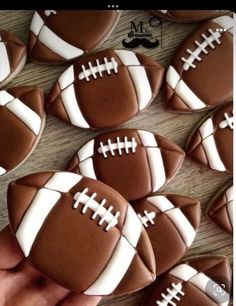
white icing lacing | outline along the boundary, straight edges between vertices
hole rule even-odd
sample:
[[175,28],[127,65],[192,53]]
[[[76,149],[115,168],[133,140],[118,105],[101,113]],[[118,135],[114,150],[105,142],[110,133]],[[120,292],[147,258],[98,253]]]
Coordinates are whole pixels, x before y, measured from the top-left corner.
[[233,131],[234,125],[234,121],[233,110],[232,112],[232,116],[230,116],[226,113],[224,113],[225,120],[221,121],[219,125],[220,128],[223,129],[229,126],[231,130],[232,129]]
[[[155,301],[158,306],[166,306],[168,305],[177,306],[176,302],[175,302],[172,300],[181,301],[182,296],[186,295],[185,294],[182,290],[182,284],[180,283],[177,284],[173,283],[171,285],[172,288],[167,288],[168,295],[166,295],[162,293],[161,296],[163,298],[160,302],[160,300]],[[181,295],[181,297],[178,296],[178,294]]]
[[211,49],[215,49],[215,47],[213,43],[216,42],[219,46],[221,43],[219,39],[220,38],[222,34],[219,32],[215,31],[215,33],[212,29],[208,29],[208,32],[211,34],[207,37],[205,34],[201,34],[201,35],[204,40],[202,43],[199,43],[196,39],[194,42],[197,46],[197,48],[193,51],[192,51],[189,49],[186,50],[187,53],[190,54],[188,58],[187,59],[183,57],[180,59],[184,62],[183,69],[186,71],[191,67],[195,69],[196,67],[196,65],[192,63],[196,60],[200,62],[202,60],[200,56],[199,56],[202,51],[204,54],[208,54],[208,52],[205,48],[209,46]]
[[44,13],[47,17],[51,15],[52,14],[57,15],[57,11],[55,10],[44,10]]
[[147,212],[145,209],[144,212],[144,216],[143,216],[140,214],[138,214],[138,216],[144,226],[144,227],[148,228],[149,224],[148,223],[149,221],[151,225],[154,225],[155,224],[154,220],[156,216],[156,213],[154,212]]
[[81,203],[83,206],[81,213],[84,214],[86,213],[88,209],[92,210],[94,212],[92,216],[92,220],[93,220],[98,216],[101,218],[97,225],[101,226],[105,221],[107,224],[105,230],[108,231],[113,227],[117,225],[119,216],[120,216],[120,212],[118,211],[114,214],[112,214],[113,206],[109,206],[108,208],[105,208],[104,205],[106,203],[106,199],[103,199],[99,204],[95,199],[98,193],[94,193],[90,196],[87,195],[88,189],[89,188],[85,188],[82,192],[77,192],[74,196],[75,203],[73,204],[73,208],[76,210]]
[[116,137],[116,143],[112,143],[111,139],[108,139],[107,141],[107,145],[104,145],[103,142],[100,142],[100,146],[98,149],[98,153],[102,153],[105,158],[108,158],[107,152],[110,152],[112,156],[115,156],[115,150],[118,150],[118,154],[121,155],[122,155],[122,149],[124,149],[125,154],[129,154],[131,148],[131,152],[134,153],[136,152],[137,143],[134,137],[131,138],[131,141],[128,141],[128,137],[124,136],[124,141],[120,141],[120,137]]
[[82,70],[82,71],[78,76],[79,80],[87,79],[86,80],[86,81],[90,81],[90,78],[88,77],[92,76],[95,79],[97,79],[97,75],[98,73],[100,77],[104,77],[103,76],[102,72],[106,71],[109,76],[113,70],[117,75],[118,71],[118,64],[114,58],[112,56],[109,62],[106,57],[104,58],[103,59],[104,63],[100,63],[98,59],[96,59],[96,66],[93,66],[91,62],[88,62],[88,68],[86,69],[87,68],[83,65],[81,66]]

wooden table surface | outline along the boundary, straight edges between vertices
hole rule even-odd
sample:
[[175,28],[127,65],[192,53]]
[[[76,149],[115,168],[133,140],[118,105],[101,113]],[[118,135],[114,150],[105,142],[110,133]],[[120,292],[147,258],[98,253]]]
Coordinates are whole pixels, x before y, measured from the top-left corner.
[[[185,257],[201,254],[222,254],[227,256],[232,263],[232,237],[225,233],[206,218],[206,212],[207,202],[224,183],[231,177],[227,174],[215,172],[201,167],[190,160],[186,159],[181,169],[173,181],[160,191],[179,193],[199,198],[201,202],[202,212],[201,225],[195,241]],[[62,122],[53,117],[48,115],[45,129],[41,139],[36,149],[27,161],[15,171],[8,176],[0,178],[0,229],[8,223],[6,204],[6,190],[9,182],[32,172],[53,169],[63,169],[69,159],[81,145],[98,133],[73,127]],[[188,115],[166,112],[164,98],[161,92],[147,109],[121,127],[137,128],[159,133],[167,137],[184,147],[187,138],[196,123],[206,113],[201,113]],[[195,28],[198,24],[180,24],[163,21],[163,37],[162,46],[154,49],[137,48],[136,50],[150,56],[166,68],[170,62],[171,57],[182,40]],[[56,80],[67,65],[58,66],[40,65],[29,62],[21,73],[7,87],[24,84],[41,86],[47,94]],[[146,11],[136,11],[124,11],[116,27],[110,37],[105,42],[102,47],[122,48],[122,41],[130,30],[130,21],[143,21],[145,26],[152,32],[154,38],[160,36],[160,29],[156,27],[150,27],[148,23],[151,15]],[[13,11],[0,11],[0,28],[12,31],[26,43],[33,11]],[[136,306],[140,305],[142,298],[148,289],[145,289],[137,293],[116,298],[109,297],[102,300],[99,305],[120,306]]]

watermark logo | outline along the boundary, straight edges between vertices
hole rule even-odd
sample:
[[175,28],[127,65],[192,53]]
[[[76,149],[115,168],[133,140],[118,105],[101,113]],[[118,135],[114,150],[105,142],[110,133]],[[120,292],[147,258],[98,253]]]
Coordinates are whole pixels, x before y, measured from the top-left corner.
[[224,282],[216,283],[215,281],[211,280],[209,280],[206,285],[206,293],[219,305],[228,302],[230,299],[230,297],[227,291],[226,292],[226,287]]
[[[130,24],[130,30],[127,35],[127,38],[123,39],[122,44],[124,47],[129,48],[136,48],[140,46],[142,46],[149,49],[151,48],[155,48],[162,45],[162,21],[160,20],[156,17],[151,17],[147,24],[143,21],[131,21]],[[160,30],[158,34],[159,34],[157,39],[156,36],[157,38],[156,34],[154,39],[152,32],[153,28]]]

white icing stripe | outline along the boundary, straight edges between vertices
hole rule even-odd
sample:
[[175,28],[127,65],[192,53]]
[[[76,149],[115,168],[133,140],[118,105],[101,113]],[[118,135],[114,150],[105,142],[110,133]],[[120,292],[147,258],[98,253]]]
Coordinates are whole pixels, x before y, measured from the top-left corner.
[[166,74],[166,81],[171,88],[174,89],[175,89],[180,79],[181,79],[179,74],[175,69],[173,66],[169,66],[169,67]]
[[177,266],[170,271],[170,274],[182,280],[187,282],[188,281],[198,273],[199,272],[190,266],[186,264],[181,264]]
[[80,175],[69,172],[55,172],[51,178],[49,179],[45,185],[45,189],[46,188],[54,190],[61,192],[67,192],[77,184],[82,178],[82,176]]
[[154,192],[158,190],[159,188],[163,186],[166,180],[166,178],[164,166],[160,149],[158,148],[153,148],[147,147],[146,149],[149,163],[152,181],[152,191]]
[[94,139],[91,140],[86,143],[86,144],[81,147],[77,154],[78,154],[79,161],[81,162],[88,158],[93,156],[94,152],[94,141],[95,143]]
[[65,70],[59,78],[58,81],[61,91],[62,90],[69,86],[70,85],[74,82],[74,67],[72,64],[70,67]]
[[77,101],[75,94],[74,86],[72,83],[72,85],[68,87],[63,91],[61,92],[61,96],[63,104],[71,122],[74,125],[83,128],[89,128],[89,126],[82,114]]
[[10,68],[9,60],[7,50],[5,44],[6,43],[0,42],[0,57],[1,61],[0,70],[0,82],[4,81],[10,74],[11,71]]
[[2,175],[6,173],[6,169],[4,169],[4,168],[0,166],[0,175]]
[[131,67],[129,65],[128,69],[130,73],[133,83],[134,83],[139,105],[139,110],[143,110],[151,100],[152,96],[152,92],[145,68],[143,66],[139,66]]
[[220,286],[221,292],[221,294],[213,294],[215,293],[214,290],[206,290],[207,286],[209,283],[210,280],[213,283],[212,286],[216,285],[215,288],[219,287],[219,284],[218,284],[212,280],[206,275],[203,273],[199,273],[189,280],[191,281],[190,282],[203,292],[209,296],[217,305],[226,306],[227,306],[229,301],[222,303],[222,296],[223,294],[228,296],[229,299],[229,297],[228,293],[221,287]]
[[79,170],[81,174],[81,175],[86,176],[92,178],[96,180],[97,178],[95,173],[94,166],[92,158],[87,158],[87,159],[83,161],[80,163],[79,164]]
[[44,24],[44,21],[43,20],[37,12],[35,12],[33,16],[32,21],[30,26],[30,30],[33,34],[34,33],[37,37]]
[[168,10],[158,10],[158,12],[160,12],[164,14],[167,14]]
[[8,91],[3,90],[1,91],[0,92],[0,106],[4,106],[11,101],[15,99],[15,97],[14,97],[7,92]]
[[202,138],[204,139],[213,134],[214,132],[213,122],[211,118],[208,118],[201,126],[199,129],[199,131],[201,135]]
[[84,52],[84,51],[70,44],[63,40],[52,31],[46,26],[43,26],[39,34],[38,38],[44,45],[55,53],[64,58],[68,60],[81,56]]
[[204,149],[205,153],[209,163],[210,167],[215,170],[222,171],[226,171],[226,169],[219,155],[213,135],[209,136],[209,137],[202,140],[202,145]]
[[138,59],[136,55],[133,51],[123,50],[114,50],[117,55],[125,66],[140,66],[141,64]]
[[160,195],[156,196],[148,197],[147,200],[153,205],[161,211],[164,212],[168,210],[173,209],[175,207],[166,197],[162,195]]
[[138,130],[138,133],[140,138],[143,145],[143,146],[148,147],[157,147],[158,145],[154,134],[150,132],[142,130]]
[[22,121],[30,128],[35,135],[38,135],[40,131],[41,127],[41,119],[39,115],[26,105],[18,99],[16,98],[7,104],[6,107]]
[[189,108],[194,109],[201,109],[207,106],[206,105],[206,104],[198,98],[195,94],[186,84],[183,80],[180,80],[177,85],[175,89],[175,91],[180,98],[186,103]]
[[29,254],[35,239],[38,233],[49,213],[55,205],[59,199],[61,195],[59,192],[46,189],[42,187],[37,193],[25,215],[16,233],[16,237],[18,241],[25,256],[27,257]]
[[192,243],[196,235],[196,233],[194,229],[189,221],[179,208],[175,208],[168,211],[166,211],[166,215],[170,218],[173,223],[177,228],[181,235],[186,245],[187,245],[189,248]]
[[234,211],[233,213],[233,208],[234,204],[233,206],[233,201],[230,201],[227,206],[227,210],[229,218],[232,228],[233,228],[233,217]]
[[116,288],[125,275],[135,255],[135,250],[125,238],[121,237],[120,241],[119,241],[113,254],[110,260],[103,271],[97,279],[84,293],[87,295],[107,295],[112,293]]
[[212,20],[212,21],[220,26],[221,28],[226,29],[232,34],[233,34],[234,24],[234,19],[229,16],[221,16],[219,17]]
[[126,217],[124,224],[122,233],[123,235],[135,249],[136,247],[138,242],[141,234],[142,228],[142,224],[136,213],[134,211],[132,207],[130,206],[128,206]]

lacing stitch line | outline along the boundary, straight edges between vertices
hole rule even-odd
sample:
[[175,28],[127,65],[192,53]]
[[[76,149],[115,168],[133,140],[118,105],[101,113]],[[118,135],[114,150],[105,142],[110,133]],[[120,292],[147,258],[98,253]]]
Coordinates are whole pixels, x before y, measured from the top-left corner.
[[213,43],[213,42],[217,42],[218,45],[222,44],[221,43],[219,39],[220,36],[221,38],[221,34],[218,32],[216,31],[215,33],[212,29],[208,29],[208,31],[210,34],[211,35],[207,37],[205,34],[201,34],[201,37],[205,40],[201,43],[199,43],[196,39],[194,42],[197,46],[198,48],[193,51],[189,49],[186,50],[186,51],[190,56],[186,59],[185,57],[181,57],[181,59],[184,63],[184,64],[183,68],[186,72],[189,68],[190,67],[195,69],[197,65],[193,64],[194,59],[200,62],[202,60],[200,56],[199,55],[202,51],[204,54],[208,54],[208,52],[206,49],[207,46],[210,46],[211,49],[215,49],[216,48]]
[[[175,283],[171,283],[171,285],[172,289],[168,288],[167,289],[168,295],[165,295],[163,292],[161,295],[162,299],[163,297],[162,301],[158,300],[156,302],[157,305],[160,306],[166,306],[169,304],[173,306],[177,306],[177,304],[172,300],[174,299],[178,301],[181,301],[181,297],[185,295],[185,294],[182,290],[182,283],[178,283],[177,286]],[[178,295],[179,293],[181,296],[180,298]]]
[[115,150],[118,150],[118,154],[121,155],[122,155],[122,149],[124,149],[126,154],[130,154],[130,148],[132,153],[133,153],[137,152],[136,151],[137,144],[134,136],[133,138],[132,136],[131,141],[128,141],[128,137],[126,136],[125,135],[123,143],[121,140],[120,142],[120,137],[116,137],[116,143],[112,143],[111,139],[108,139],[107,141],[107,145],[103,145],[105,144],[102,142],[100,142],[100,147],[98,148],[98,152],[102,154],[106,158],[108,158],[107,152],[110,152],[112,156],[115,156]]
[[48,17],[52,14],[57,15],[57,11],[55,10],[44,10],[44,14]]
[[[100,227],[104,222],[108,223],[105,229],[107,231],[108,231],[118,223],[118,217],[120,216],[120,212],[118,210],[113,216],[111,213],[114,207],[112,205],[107,208],[104,208],[105,202],[106,204],[106,199],[104,199],[100,202],[102,203],[98,203],[97,202],[98,206],[94,211],[93,209],[94,212],[91,218],[92,218],[93,221],[100,213],[103,213],[103,215],[99,221],[98,224]],[[88,193],[86,192],[90,189],[86,188],[79,194],[78,198],[76,195],[79,193],[76,193],[74,197],[76,201],[73,205],[73,209],[77,209],[80,203],[84,205],[81,212],[82,214],[86,214],[87,211],[90,207],[91,201],[92,203],[97,195],[97,193],[93,193],[90,197],[89,195],[88,198],[85,203],[80,200]],[[107,221],[107,218],[109,218],[109,215],[112,215],[112,219],[111,217],[109,221]]]
[[221,121],[219,125],[220,128],[223,129],[229,126],[231,130],[232,129],[233,131],[234,125],[234,117],[233,112],[232,110],[232,115],[233,116],[229,117],[228,113],[224,113],[225,120]]
[[151,225],[154,225],[155,224],[154,219],[156,217],[156,213],[154,212],[149,212],[146,210],[144,210],[144,216],[143,216],[139,213],[138,212],[138,216],[144,226],[144,227],[148,228],[148,223],[149,221]]
[[113,56],[110,60],[109,62],[106,56],[103,59],[104,63],[100,63],[98,58],[97,60],[96,58],[96,66],[93,66],[91,62],[88,62],[88,69],[86,69],[85,65],[81,65],[82,72],[78,74],[80,75],[78,76],[79,80],[87,79],[86,80],[86,81],[90,81],[90,78],[88,77],[92,76],[95,79],[97,79],[97,75],[98,73],[100,77],[103,77],[103,72],[107,72],[108,75],[111,75],[111,71],[115,71],[113,72],[117,74],[118,72],[118,64]]

